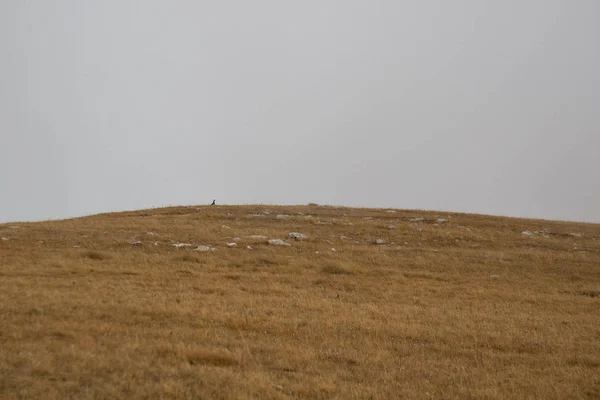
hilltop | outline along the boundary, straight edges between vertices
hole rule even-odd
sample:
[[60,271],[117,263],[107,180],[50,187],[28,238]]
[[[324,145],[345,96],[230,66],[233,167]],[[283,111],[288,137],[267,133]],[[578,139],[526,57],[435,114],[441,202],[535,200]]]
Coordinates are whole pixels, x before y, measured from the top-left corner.
[[176,207],[107,214],[57,221],[0,224],[0,398],[154,398],[275,399],[298,398],[324,399],[451,398],[600,398],[600,225],[413,210],[362,209],[320,206],[255,206]]

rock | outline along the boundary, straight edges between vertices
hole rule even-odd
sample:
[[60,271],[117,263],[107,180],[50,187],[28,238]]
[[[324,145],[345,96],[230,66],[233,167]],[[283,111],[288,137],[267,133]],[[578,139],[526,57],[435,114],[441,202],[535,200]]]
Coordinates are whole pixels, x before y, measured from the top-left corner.
[[247,249],[251,250],[252,248],[252,247],[248,245],[247,248]]
[[174,243],[176,244],[172,244],[172,246],[178,248],[187,247],[191,247],[194,245],[187,243]]
[[338,251],[334,248],[331,248],[330,251],[334,252]]
[[225,229],[232,229],[230,227],[226,225],[222,225],[222,228]]
[[521,232],[521,235],[525,236],[529,236],[530,237],[535,236],[533,235],[535,234],[530,231],[526,230],[526,231]]
[[237,246],[237,243],[233,242],[231,243],[226,243],[227,247],[228,247],[232,248]]
[[249,239],[256,240],[267,240],[268,238],[268,237],[261,235],[251,235],[246,237]]
[[205,252],[210,251],[215,251],[216,249],[210,246],[204,245],[199,245],[198,247],[193,250],[198,251]]
[[498,279],[501,277],[498,275],[490,275],[490,278],[493,279]]
[[389,229],[391,230],[396,229],[396,226],[392,225],[389,225],[388,228]]
[[241,240],[239,237],[236,237],[232,239],[233,242],[237,242]]
[[343,240],[348,240],[349,238],[345,236],[340,236],[340,239]]
[[412,218],[408,220],[411,222],[420,222],[425,221],[425,218]]
[[422,227],[421,229],[420,227],[416,229],[418,233],[419,232],[422,232]]
[[448,221],[446,220],[448,219],[440,218],[435,221],[438,223],[444,223]]
[[289,219],[290,217],[290,215],[284,214],[280,214],[276,216],[276,219]]
[[378,239],[374,242],[378,245],[383,245],[387,242],[383,239]]
[[10,239],[6,237],[1,237],[0,240],[3,241],[9,241]]
[[579,238],[583,236],[583,234],[579,233],[567,233],[567,235],[574,237],[575,237]]
[[386,210],[387,213],[396,213],[396,211],[394,210]]
[[272,245],[283,246],[291,246],[291,244],[284,241],[280,239],[270,239],[269,238],[268,243]]
[[143,243],[140,241],[135,241],[130,244],[133,246],[141,246]]
[[71,247],[76,248],[80,248],[80,246],[78,245],[74,245]]
[[291,232],[287,234],[288,238],[292,238],[297,240],[301,240],[308,239],[308,236],[304,234],[296,232]]

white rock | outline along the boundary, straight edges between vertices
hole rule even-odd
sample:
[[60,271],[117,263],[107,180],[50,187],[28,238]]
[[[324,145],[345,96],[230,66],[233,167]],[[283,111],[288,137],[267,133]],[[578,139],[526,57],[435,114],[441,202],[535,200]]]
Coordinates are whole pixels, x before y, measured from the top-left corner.
[[231,248],[236,247],[237,245],[237,243],[233,242],[231,243],[226,243],[227,246]]
[[389,224],[388,229],[392,229],[390,230],[395,229],[396,229],[396,226],[392,225],[390,225]]
[[6,237],[1,237],[0,240],[5,241],[9,241],[10,239]]
[[222,228],[225,229],[232,229],[230,227],[226,225],[222,225]]
[[136,246],[141,246],[143,243],[140,241],[135,241],[131,243],[131,245]]
[[247,249],[251,250],[252,248],[252,247],[248,245],[247,248]]
[[152,232],[148,232],[145,234],[152,236],[154,236],[156,234]]
[[387,242],[383,239],[377,239],[375,243],[378,245],[382,245],[386,243]]
[[425,218],[412,218],[408,221],[413,222],[420,222],[425,221]]
[[345,236],[340,236],[340,239],[343,240],[348,240],[349,238]]
[[338,251],[334,248],[331,248],[330,251],[334,252]]
[[80,246],[78,245],[74,245],[71,247],[76,248],[80,248]]
[[386,210],[387,213],[396,213],[396,211],[394,210]]
[[216,249],[210,246],[204,245],[200,245],[195,249],[193,250],[198,251],[204,252],[211,251],[217,250]]
[[493,279],[498,279],[501,277],[498,275],[490,275],[490,278]]
[[272,245],[283,246],[290,246],[292,245],[280,239],[270,239],[269,238],[268,243]]
[[444,223],[448,221],[446,220],[448,219],[440,218],[435,221],[438,223]]
[[304,234],[296,232],[291,232],[287,234],[288,238],[292,238],[297,240],[301,240],[308,239],[308,236]]
[[526,231],[521,232],[521,235],[526,236],[534,236],[534,234],[530,231],[526,230]]
[[[194,245],[187,243],[174,243],[176,244],[172,244],[172,246],[178,248],[187,247],[191,247]],[[156,243],[155,244],[156,246]]]
[[289,219],[290,217],[289,215],[285,214],[280,214],[276,216],[276,219]]

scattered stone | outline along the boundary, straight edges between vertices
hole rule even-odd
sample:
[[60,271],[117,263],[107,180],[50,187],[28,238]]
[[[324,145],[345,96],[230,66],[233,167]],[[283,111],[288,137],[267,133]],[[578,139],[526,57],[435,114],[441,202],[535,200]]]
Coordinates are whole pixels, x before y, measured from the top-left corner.
[[154,246],[158,246],[159,244],[159,243],[157,240],[154,244]]
[[583,236],[583,234],[579,233],[567,233],[567,235],[574,237],[575,237],[579,238]]
[[501,277],[498,275],[490,275],[490,278],[493,279],[498,279]]
[[232,229],[230,227],[226,225],[222,225],[222,228],[225,229]]
[[529,236],[530,237],[535,236],[533,235],[535,234],[530,231],[526,230],[526,231],[521,232],[521,235],[525,236]]
[[396,211],[394,210],[386,210],[387,213],[396,213]]
[[298,212],[297,215],[302,216],[306,215],[302,212]]
[[330,251],[334,252],[338,251],[334,248],[331,248]]
[[349,238],[345,236],[340,236],[340,239],[343,240],[348,240]]
[[301,240],[308,239],[308,236],[304,234],[296,232],[291,232],[287,234],[288,238],[292,238],[297,240]]
[[247,249],[251,250],[252,248],[252,247],[248,245],[247,248]]
[[[150,232],[146,232],[147,235],[154,236],[155,234],[156,233]],[[85,237],[87,236],[82,236]]]
[[383,239],[378,239],[374,242],[378,245],[383,245],[387,242]]
[[3,241],[9,241],[10,239],[6,237],[1,237],[0,240]]
[[270,215],[271,213],[271,211],[269,210],[264,210],[262,213],[265,215]]
[[391,230],[396,229],[396,226],[392,225],[389,225],[388,228],[389,229]]
[[141,246],[143,243],[140,241],[135,241],[130,244],[133,246]]
[[268,243],[272,245],[283,246],[291,246],[291,244],[284,241],[280,239],[270,239],[269,238]]
[[404,245],[409,245],[409,242],[404,242]]
[[74,245],[71,247],[76,248],[80,248],[80,246],[78,245]]
[[237,243],[233,242],[231,243],[226,243],[227,247],[228,247],[232,248],[237,246]]
[[200,245],[195,249],[193,250],[198,251],[205,252],[210,251],[215,251],[216,249],[210,246],[204,245]]
[[249,236],[246,237],[253,240],[267,240],[268,238],[268,237],[261,235],[251,235]]
[[[191,247],[194,245],[187,243],[176,243],[171,245],[174,247],[179,248],[187,247]],[[156,245],[157,241],[155,244]]]
[[438,223],[444,223],[448,221],[446,220],[448,219],[440,218],[435,221]]
[[289,219],[290,217],[290,215],[284,214],[280,214],[276,216],[276,219]]
[[420,222],[425,221],[425,218],[412,218],[408,220],[411,222]]

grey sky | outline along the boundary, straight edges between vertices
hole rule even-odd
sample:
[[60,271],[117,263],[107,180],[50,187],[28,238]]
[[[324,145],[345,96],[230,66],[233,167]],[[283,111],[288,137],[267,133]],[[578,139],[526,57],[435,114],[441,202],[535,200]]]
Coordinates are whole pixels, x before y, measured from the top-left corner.
[[600,4],[597,0],[391,1],[263,1],[69,0],[43,1],[1,0],[0,5],[0,221],[43,219],[173,204],[238,203],[298,204],[311,202],[339,205],[435,209],[600,222]]

